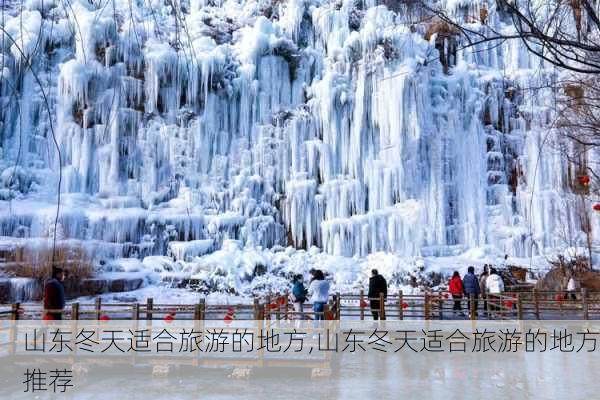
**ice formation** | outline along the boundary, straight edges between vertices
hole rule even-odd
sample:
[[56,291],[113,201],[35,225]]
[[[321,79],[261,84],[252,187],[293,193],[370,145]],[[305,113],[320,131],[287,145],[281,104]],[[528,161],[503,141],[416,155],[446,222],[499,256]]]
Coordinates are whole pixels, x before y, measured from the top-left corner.
[[[463,47],[459,36],[439,29],[431,19],[422,20],[414,2],[373,0],[211,0],[134,1],[72,0],[69,6],[54,0],[29,1],[4,5],[0,86],[0,234],[6,243],[18,238],[52,238],[60,173],[61,202],[58,240],[69,240],[89,250],[95,260],[139,259],[151,267],[164,255],[200,266],[210,264],[210,256],[232,240],[250,252],[282,246],[310,249],[313,245],[329,255],[362,258],[381,252],[403,257],[430,257],[454,255],[481,248],[513,257],[539,256],[569,247],[585,247],[586,235],[581,225],[579,197],[571,191],[568,160],[546,144],[553,96],[546,90],[523,90],[543,86],[561,73],[528,53],[520,40]],[[447,11],[477,29],[511,30],[509,22],[492,0],[469,0],[444,2]],[[593,237],[599,237],[600,222],[592,218]],[[483,8],[487,10],[485,24],[479,19]]]

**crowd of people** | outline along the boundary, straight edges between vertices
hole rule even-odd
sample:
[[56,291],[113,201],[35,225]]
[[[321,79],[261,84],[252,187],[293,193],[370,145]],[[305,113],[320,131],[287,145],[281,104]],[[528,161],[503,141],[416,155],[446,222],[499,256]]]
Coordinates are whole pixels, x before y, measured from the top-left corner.
[[[477,277],[473,266],[468,267],[467,273],[462,279],[458,271],[454,271],[453,275],[448,284],[448,291],[454,300],[453,311],[455,315],[460,315],[464,316],[462,309],[462,300],[464,296],[468,299],[467,306],[467,310],[475,310],[477,313],[479,297],[482,297],[484,302],[483,306],[484,312],[495,309],[496,305],[493,301],[488,300],[488,295],[496,295],[501,294],[504,290],[504,283],[502,278],[496,269],[486,264],[484,265],[482,273]],[[474,302],[473,306],[470,301]]]
[[[314,313],[314,319],[319,320],[324,319],[325,307],[329,298],[330,282],[325,279],[325,275],[322,270],[316,269],[310,269],[311,279],[307,289],[304,284],[304,278],[302,274],[298,274],[293,277],[292,288],[290,295],[290,299],[298,319],[304,319],[304,305],[307,300],[312,304],[312,310]],[[387,297],[387,282],[383,276],[379,274],[377,270],[373,268],[369,282],[368,297],[370,301],[370,306],[372,314],[374,320],[384,319],[384,316],[380,315],[380,296],[383,295],[384,301]]]

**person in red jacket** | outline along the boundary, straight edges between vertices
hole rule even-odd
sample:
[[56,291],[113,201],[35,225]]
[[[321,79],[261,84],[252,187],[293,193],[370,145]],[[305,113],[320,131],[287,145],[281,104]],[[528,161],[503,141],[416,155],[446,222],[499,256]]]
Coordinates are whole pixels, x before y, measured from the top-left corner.
[[458,271],[454,271],[453,275],[449,282],[448,287],[449,285],[449,291],[452,296],[454,300],[454,304],[453,308],[454,314],[461,313],[459,314],[464,315],[462,312],[462,306],[461,304],[464,290],[463,289],[463,285],[462,280]]

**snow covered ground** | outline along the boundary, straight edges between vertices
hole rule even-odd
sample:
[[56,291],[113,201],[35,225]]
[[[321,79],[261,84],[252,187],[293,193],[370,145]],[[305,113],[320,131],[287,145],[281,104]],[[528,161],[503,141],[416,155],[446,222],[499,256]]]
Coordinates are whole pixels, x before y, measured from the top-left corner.
[[[466,47],[448,26],[424,16],[414,3],[371,0],[179,0],[171,1],[74,0],[69,3],[30,0],[3,5],[0,68],[0,234],[6,260],[44,250],[55,240],[78,247],[93,261],[98,277],[144,277],[145,286],[137,294],[167,295],[164,279],[204,281],[200,289],[240,295],[288,286],[291,274],[317,267],[329,272],[340,292],[364,285],[370,269],[376,267],[398,288],[408,289],[410,278],[425,279],[489,261],[497,265],[506,253],[513,264],[546,267],[546,256],[587,245],[580,215],[593,212],[573,191],[568,159],[549,145],[554,99],[546,84],[562,74],[529,53],[520,40]],[[446,10],[476,30],[512,30],[509,20],[492,0],[442,1]],[[600,221],[591,216],[591,236],[600,238]],[[255,272],[258,265],[267,269],[263,276]]]

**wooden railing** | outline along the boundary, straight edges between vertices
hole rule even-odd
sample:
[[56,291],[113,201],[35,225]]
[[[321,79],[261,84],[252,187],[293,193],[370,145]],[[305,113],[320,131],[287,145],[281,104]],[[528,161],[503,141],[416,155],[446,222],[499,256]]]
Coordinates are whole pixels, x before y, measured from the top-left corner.
[[61,315],[62,319],[83,320],[122,319],[145,320],[175,319],[190,320],[280,320],[303,319],[339,319],[360,320],[371,319],[374,310],[381,319],[395,320],[412,319],[520,319],[600,319],[600,292],[591,292],[584,289],[578,292],[550,291],[505,292],[497,295],[456,299],[443,292],[428,292],[421,294],[405,294],[401,292],[385,297],[367,298],[362,290],[359,294],[333,294],[323,312],[315,312],[310,304],[305,304],[302,312],[295,311],[286,294],[275,294],[262,299],[254,298],[251,304],[206,304],[202,298],[197,304],[155,304],[151,297],[144,303],[103,303],[99,297],[92,303],[71,303],[63,310],[45,310],[40,303],[17,303],[0,305],[0,319],[42,319],[49,314]]

